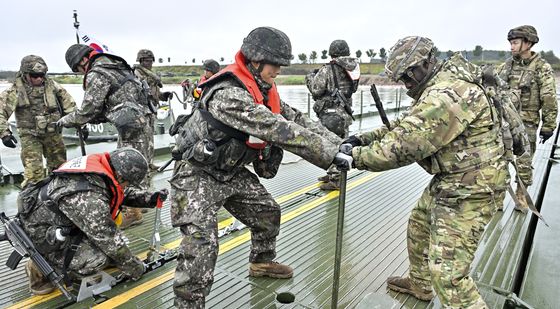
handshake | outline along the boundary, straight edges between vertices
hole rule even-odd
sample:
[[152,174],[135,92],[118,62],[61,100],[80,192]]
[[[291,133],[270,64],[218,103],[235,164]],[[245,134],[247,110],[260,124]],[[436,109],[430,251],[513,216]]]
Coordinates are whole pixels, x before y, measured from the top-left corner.
[[332,163],[336,166],[338,170],[343,171],[347,171],[354,167],[353,162],[352,151],[353,147],[360,146],[363,144],[356,136],[350,136],[349,138],[345,139],[339,147],[339,151],[336,155]]

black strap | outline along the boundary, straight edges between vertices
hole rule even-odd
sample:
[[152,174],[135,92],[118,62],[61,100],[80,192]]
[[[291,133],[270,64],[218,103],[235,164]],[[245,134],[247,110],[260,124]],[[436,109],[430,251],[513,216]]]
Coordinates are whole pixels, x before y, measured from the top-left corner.
[[[229,126],[224,124],[216,119],[207,111],[203,109],[200,109],[201,116],[213,127],[221,131],[230,137],[238,140],[244,143],[248,140],[248,134],[247,134]],[[229,141],[229,139],[223,139],[223,140],[215,142],[217,146],[221,146]]]
[[122,87],[126,82],[135,80],[135,76],[133,74],[129,73],[122,78],[118,80],[117,84],[112,83],[110,88],[109,91],[108,96],[112,95],[114,93]]
[[72,282],[68,275],[67,271],[70,264],[73,259],[74,256],[79,247],[79,243],[80,243],[82,239],[84,234],[80,232],[76,235],[72,237],[69,247],[68,245],[64,250],[64,258],[62,270],[62,274],[64,278],[64,280],[67,286],[71,286]]
[[330,63],[333,75],[333,80],[335,85],[335,89],[338,89],[340,91],[337,77],[336,76],[335,67],[335,63],[332,62]]

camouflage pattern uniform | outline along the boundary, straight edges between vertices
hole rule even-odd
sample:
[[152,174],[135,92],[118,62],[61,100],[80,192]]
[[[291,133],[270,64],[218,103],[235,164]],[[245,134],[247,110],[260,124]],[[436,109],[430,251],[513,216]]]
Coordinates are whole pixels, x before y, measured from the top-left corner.
[[[384,127],[357,136],[364,146],[354,147],[352,153],[356,168],[377,171],[389,170],[417,162],[429,173],[435,175],[412,211],[408,224],[407,243],[410,265],[409,278],[415,286],[426,291],[435,291],[445,308],[484,308],[485,304],[478,292],[474,281],[469,275],[469,270],[482,233],[498,207],[503,203],[508,175],[505,161],[502,157],[504,151],[497,112],[480,87],[474,83],[476,78],[471,72],[476,69],[457,53],[443,64],[437,64],[432,76],[418,89],[409,92],[415,100],[407,113],[391,124],[391,131]],[[417,37],[409,37],[399,41],[392,50],[392,54],[385,69],[391,77],[390,69],[404,58],[399,58],[403,48],[410,48]],[[421,39],[430,43],[427,48],[422,43],[418,49],[425,48],[424,54],[429,54],[433,45],[428,39]]]
[[535,153],[537,140],[537,130],[542,119],[542,125],[541,132],[553,132],[556,127],[556,121],[558,110],[556,95],[556,84],[553,69],[538,53],[532,52],[534,54],[528,59],[524,59],[510,58],[503,64],[499,66],[498,71],[502,79],[506,81],[513,90],[518,90],[520,97],[520,101],[517,107],[520,113],[527,131],[531,145],[532,154]]
[[[122,58],[106,54],[95,55],[96,58],[84,78],[85,93],[81,108],[61,119],[65,127],[75,127],[90,123],[111,122],[118,130],[117,148],[130,147],[139,150],[145,157],[149,157],[149,150],[150,142],[153,138],[150,131],[147,115],[151,113],[147,105],[147,99],[144,95],[140,82],[136,79],[126,82],[116,90],[112,89],[112,85],[118,85],[119,80],[132,72],[130,68]],[[142,187],[147,188],[148,186],[145,182]],[[124,121],[128,126],[122,127]],[[128,123],[127,121],[133,122],[133,124]]]
[[75,102],[69,93],[60,85],[45,75],[44,82],[41,86],[34,87],[26,80],[28,72],[47,73],[47,67],[43,59],[38,56],[30,55],[22,59],[22,67],[16,76],[16,80],[12,86],[0,94],[0,138],[11,134],[8,123],[8,118],[15,112],[18,133],[21,140],[21,158],[24,168],[24,179],[22,186],[39,181],[45,177],[45,169],[43,165],[43,155],[47,161],[47,171],[50,172],[66,161],[66,150],[61,133],[52,124],[61,118],[61,109],[65,115],[75,110]]
[[[48,198],[57,204],[50,207],[45,200],[39,199],[35,209],[26,217],[22,217],[23,226],[35,245],[45,258],[59,273],[62,269],[65,255],[65,248],[71,244],[70,236],[64,241],[57,241],[54,237],[55,228],[65,227],[77,229],[85,235],[79,244],[79,248],[76,252],[68,268],[68,272],[71,277],[77,278],[95,273],[109,265],[115,265],[131,278],[139,278],[144,271],[142,262],[135,256],[130,251],[111,217],[109,207],[112,195],[104,180],[101,176],[89,174],[57,176],[46,186]],[[140,205],[146,204],[149,199],[149,194],[128,189],[125,203]]]
[[[280,207],[259,181],[258,177],[247,169],[246,165],[252,163],[256,173],[262,177],[273,178],[282,160],[282,149],[288,150],[325,169],[330,165],[338,151],[339,138],[282,101],[280,103],[280,114],[274,114],[264,105],[255,103],[254,98],[235,78],[226,76],[203,91],[201,106],[221,123],[272,144],[269,155],[267,150],[259,151],[236,139],[231,139],[221,148],[216,149],[218,160],[210,164],[193,163],[184,160],[179,163],[171,180],[172,196],[171,218],[173,226],[179,227],[184,236],[179,250],[174,285],[176,307],[203,308],[205,300],[211,289],[215,264],[218,253],[218,225],[216,213],[223,206],[251,230],[251,251],[249,259],[251,263],[270,263],[276,256],[276,238],[279,232],[281,212]],[[247,65],[264,97],[272,85],[263,82],[252,66]],[[197,134],[206,130],[201,121],[187,121],[188,130]],[[222,131],[209,128],[207,133],[216,141],[227,139],[228,135]]]
[[[347,71],[354,71],[359,65],[355,58],[344,56],[340,57],[337,55],[348,55],[349,51],[348,46],[345,41],[339,40],[334,40],[329,50],[333,58],[330,63],[323,66],[315,73],[309,73],[306,77],[306,84],[315,102],[313,108],[322,125],[342,138],[348,137],[349,131],[349,127],[352,123],[352,116],[347,112],[352,110],[352,95],[356,90],[354,82],[350,77]],[[327,170],[328,180],[329,181],[337,184],[332,188],[337,187],[340,174],[334,165]],[[337,83],[339,92],[346,98],[346,108],[333,94],[337,87]],[[341,54],[336,43],[343,43],[344,50]],[[327,177],[321,179],[326,180]]]
[[[97,172],[68,172],[58,170],[44,183],[24,189],[18,199],[18,215],[22,221],[22,225],[38,250],[55,269],[62,273],[67,248],[75,242],[75,237],[80,237],[78,247],[67,269],[70,280],[95,273],[109,265],[114,265],[123,271],[125,275],[137,280],[144,272],[143,263],[130,251],[112,218],[111,207],[114,199],[112,181],[109,177]],[[114,178],[136,184],[141,182],[147,172],[147,164],[141,153],[129,148],[121,148],[110,153],[110,167]],[[142,207],[154,207],[152,193],[127,187],[124,191],[124,198],[122,204],[133,204]],[[73,159],[63,169],[83,168],[82,162],[89,160],[87,156]],[[55,231],[60,228],[71,232],[64,241],[57,239]]]
[[[149,142],[147,155],[146,159],[151,165],[154,157],[154,138],[155,122],[157,113],[157,109],[159,106],[159,101],[167,101],[168,97],[168,92],[162,93],[160,89],[163,85],[159,76],[150,70],[139,64],[135,64],[133,67],[135,76],[141,81],[146,81],[149,87],[151,104],[156,110],[149,114],[147,116],[149,124],[147,135],[146,137]],[[143,55],[145,54],[149,56],[154,60],[152,52],[147,50],[139,50],[137,61],[141,61]]]

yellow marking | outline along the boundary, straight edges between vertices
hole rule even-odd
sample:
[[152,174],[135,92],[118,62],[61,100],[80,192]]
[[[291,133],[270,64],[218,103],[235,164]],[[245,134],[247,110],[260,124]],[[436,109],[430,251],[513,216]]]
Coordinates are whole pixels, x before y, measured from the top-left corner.
[[[170,271],[158,277],[114,297],[95,307],[95,308],[111,308],[119,305],[155,286],[173,278],[174,271]],[[340,191],[331,191],[331,192],[282,216],[281,223],[286,222],[312,209],[325,202],[338,197]],[[7,308],[7,309],[24,308],[43,303],[62,294],[57,290],[47,295],[39,296],[35,295],[28,298]],[[250,240],[250,232],[247,232],[220,245],[219,255],[224,253]],[[321,183],[315,183],[289,194],[280,197],[276,200],[279,204],[294,198],[313,189],[318,187]],[[369,174],[354,181],[347,186],[347,191],[375,177],[381,173],[369,173]],[[183,239],[178,239],[169,243],[162,245],[163,248],[168,249],[176,248]],[[233,217],[220,221],[217,228],[221,229],[229,225],[233,222]],[[149,251],[145,251],[138,255],[140,259],[145,259]],[[105,307],[106,304],[114,304],[111,306]]]
[[[174,270],[167,272],[160,276],[144,283],[134,288],[128,290],[123,293],[110,299],[92,308],[114,308],[125,303],[131,299],[140,295],[152,288],[159,285],[168,280],[172,280],[174,276]],[[289,221],[306,212],[311,210],[321,204],[330,200],[334,199],[339,196],[339,191],[331,191],[330,193],[298,208],[282,216],[281,221],[283,223]],[[250,241],[250,232],[246,232],[241,235],[234,238],[220,245],[218,256],[235,248],[244,243]],[[379,175],[381,173],[369,173],[369,174],[353,182],[347,186],[347,191]]]

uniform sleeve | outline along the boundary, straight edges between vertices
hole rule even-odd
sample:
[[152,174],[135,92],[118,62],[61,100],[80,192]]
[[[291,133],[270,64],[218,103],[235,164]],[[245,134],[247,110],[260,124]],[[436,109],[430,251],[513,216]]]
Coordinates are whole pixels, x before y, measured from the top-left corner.
[[476,115],[465,108],[461,98],[455,93],[448,90],[440,90],[434,89],[412,107],[409,114],[401,120],[400,124],[391,131],[386,133],[379,141],[378,136],[382,130],[368,136],[367,139],[373,140],[368,146],[355,147],[352,154],[357,169],[366,169],[372,171],[382,171],[401,167],[421,160],[433,154],[452,141],[464,131],[470,122],[475,119]]
[[101,189],[84,191],[69,195],[59,200],[59,208],[85,235],[94,246],[103,252],[111,259],[115,262],[116,266],[128,274],[133,273],[138,273],[139,268],[142,267],[138,258],[134,256],[118,232],[117,228],[111,217],[109,210],[109,199],[108,194],[101,193]]
[[8,120],[14,111],[17,103],[17,92],[15,86],[12,86],[4,91],[0,95],[0,137],[3,137],[12,133],[9,128]]
[[[366,132],[358,134],[356,136],[362,143],[362,144],[366,145],[370,144],[374,141],[380,141],[390,130],[384,125],[383,125],[369,132]],[[401,121],[397,119],[397,120],[390,121],[390,126],[391,128],[395,128],[399,126],[400,122]]]
[[81,126],[89,122],[93,122],[94,119],[102,115],[105,102],[107,95],[108,95],[111,84],[109,80],[100,74],[95,72],[92,72],[87,75],[86,88],[83,101],[81,107],[68,115],[67,116],[67,123],[77,126]]
[[68,91],[59,84],[53,81],[55,89],[56,89],[56,95],[61,105],[65,115],[75,111],[76,109],[76,104],[74,99],[68,92]]
[[281,100],[281,114],[286,120],[293,121],[301,126],[302,126],[317,134],[318,134],[326,138],[333,143],[339,145],[343,140],[335,134],[330,131],[321,124],[312,120],[300,111]]
[[279,147],[296,154],[310,162],[322,168],[328,168],[338,151],[338,145],[297,123],[289,120],[278,114],[274,114],[264,105],[254,103],[253,99],[246,90],[235,86],[216,90],[208,105],[209,112],[217,119],[223,123],[250,135],[272,143]]
[[131,207],[142,208],[152,208],[156,206],[149,203],[152,192],[150,192],[132,187],[127,187],[124,193],[125,197],[124,198],[123,204]]
[[557,99],[556,94],[556,84],[553,70],[549,64],[545,63],[543,67],[540,78],[541,85],[540,90],[540,100],[542,103],[542,109],[541,114],[543,124],[541,131],[553,132],[556,127],[556,122],[558,111]]

